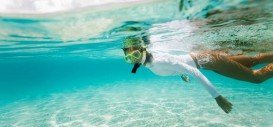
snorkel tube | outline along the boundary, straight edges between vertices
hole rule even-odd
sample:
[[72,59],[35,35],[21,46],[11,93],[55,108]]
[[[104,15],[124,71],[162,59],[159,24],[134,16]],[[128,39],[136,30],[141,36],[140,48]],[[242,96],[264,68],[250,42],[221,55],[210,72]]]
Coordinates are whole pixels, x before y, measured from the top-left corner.
[[146,49],[142,49],[143,54],[141,55],[143,55],[142,58],[141,63],[135,63],[131,71],[131,73],[135,74],[136,73],[138,68],[142,65],[144,65],[144,64],[146,60]]
[[135,63],[132,69],[131,73],[135,74],[137,70],[141,65],[140,63],[136,63],[136,65]]

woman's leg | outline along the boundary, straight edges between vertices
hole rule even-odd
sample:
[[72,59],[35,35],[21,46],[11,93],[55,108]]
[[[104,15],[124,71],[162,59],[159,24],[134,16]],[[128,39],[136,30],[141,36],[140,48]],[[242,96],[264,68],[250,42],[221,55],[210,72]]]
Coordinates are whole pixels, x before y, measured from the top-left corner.
[[273,54],[259,54],[261,55],[253,56],[254,57],[242,55],[228,56],[228,58],[233,60],[249,68],[259,64],[266,63],[272,63],[273,61]]
[[228,56],[228,58],[237,62],[245,66],[246,67],[250,68],[258,64],[259,64],[259,62],[257,58],[256,57],[252,57],[243,55],[238,55],[234,56]]
[[[270,71],[254,71],[251,69],[236,61],[231,59],[227,56],[226,55],[222,55],[215,53],[205,53],[206,56],[207,54],[209,58],[210,56],[210,61],[202,64],[201,66],[205,69],[213,70],[214,71],[220,74],[224,75],[228,77],[234,78],[240,80],[246,81],[254,83],[260,83],[266,80],[267,79],[272,77]],[[199,54],[195,55],[196,60],[204,58],[204,54],[200,53],[202,54]]]
[[260,63],[273,63],[273,53],[269,54],[261,54],[257,56],[256,56],[259,62],[260,60]]
[[260,75],[261,79],[261,81],[264,81],[268,79],[273,77],[273,63],[270,64],[259,70],[255,70],[254,72],[258,75]]

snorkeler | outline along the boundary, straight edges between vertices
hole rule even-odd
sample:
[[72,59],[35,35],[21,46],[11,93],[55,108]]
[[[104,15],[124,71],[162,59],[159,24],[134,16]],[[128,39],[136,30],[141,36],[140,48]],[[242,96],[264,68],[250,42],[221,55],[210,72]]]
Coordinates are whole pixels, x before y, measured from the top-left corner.
[[[148,41],[140,37],[127,37],[124,42],[123,49],[125,56],[125,60],[129,63],[134,64],[132,71],[132,73],[136,73],[137,69],[142,65],[148,68],[154,73],[158,75],[165,76],[181,76],[184,81],[189,81],[188,74],[193,75],[200,80],[202,84],[215,100],[222,110],[228,113],[232,110],[232,104],[218,92],[216,90],[212,84],[198,69],[204,69],[211,70],[220,74],[233,78],[254,83],[260,83],[268,79],[273,77],[273,54],[265,54],[254,57],[249,57],[241,55],[232,56],[218,52],[196,52],[185,55],[181,55],[177,56],[165,53],[162,53],[154,51],[147,51],[149,50],[144,41]],[[259,70],[252,70],[250,67],[254,66],[263,63],[272,63]]]

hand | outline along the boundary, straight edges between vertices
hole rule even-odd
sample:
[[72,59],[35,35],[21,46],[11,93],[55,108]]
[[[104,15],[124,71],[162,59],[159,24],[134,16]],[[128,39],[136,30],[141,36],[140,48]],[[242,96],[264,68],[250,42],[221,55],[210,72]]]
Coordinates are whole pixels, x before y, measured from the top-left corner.
[[227,99],[220,95],[219,96],[215,98],[217,103],[221,108],[221,109],[227,113],[228,113],[232,110],[232,106],[233,106]]

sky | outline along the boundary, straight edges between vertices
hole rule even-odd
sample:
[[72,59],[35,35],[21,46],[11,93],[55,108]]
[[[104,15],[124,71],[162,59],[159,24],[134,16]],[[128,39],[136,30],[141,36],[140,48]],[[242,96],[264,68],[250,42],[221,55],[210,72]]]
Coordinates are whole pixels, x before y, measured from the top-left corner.
[[122,2],[141,1],[139,0],[0,0],[0,13],[50,13],[58,11],[64,11],[82,7],[99,5],[103,4],[116,3]]

